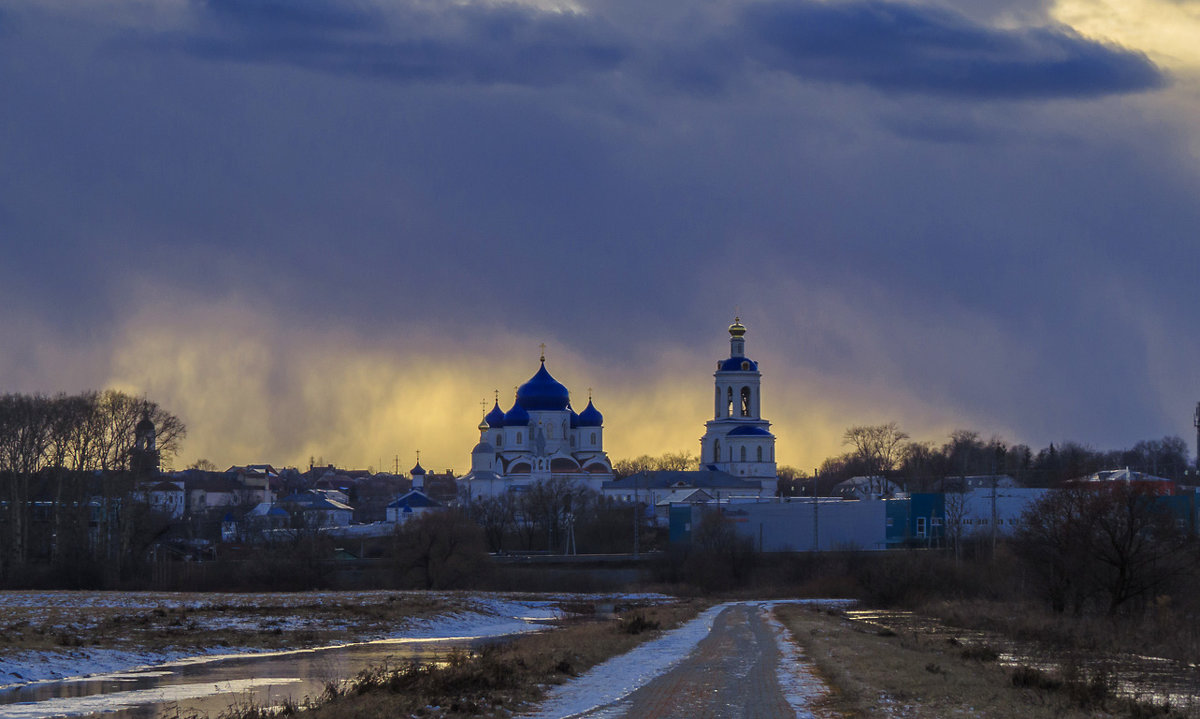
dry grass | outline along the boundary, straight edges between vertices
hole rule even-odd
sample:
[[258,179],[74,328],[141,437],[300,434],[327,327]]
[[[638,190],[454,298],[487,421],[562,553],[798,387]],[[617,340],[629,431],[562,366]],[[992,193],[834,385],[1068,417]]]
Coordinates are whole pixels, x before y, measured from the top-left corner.
[[923,606],[920,613],[935,617],[953,626],[997,632],[1015,639],[1034,641],[1053,648],[1097,652],[1123,652],[1160,657],[1188,664],[1200,664],[1200,606],[1183,607],[1174,605],[1168,597],[1161,597],[1138,616],[1109,616],[1056,614],[1048,613],[1042,604],[1031,602],[1006,602],[975,600],[943,600]]
[[1113,697],[1103,678],[1063,676],[1055,672],[1029,667],[1007,668],[995,661],[996,653],[985,646],[969,646],[912,632],[897,632],[850,620],[838,613],[799,606],[782,606],[776,611],[834,690],[829,707],[847,717],[992,717],[998,719],[1064,719],[1107,716],[1172,717],[1179,714]]

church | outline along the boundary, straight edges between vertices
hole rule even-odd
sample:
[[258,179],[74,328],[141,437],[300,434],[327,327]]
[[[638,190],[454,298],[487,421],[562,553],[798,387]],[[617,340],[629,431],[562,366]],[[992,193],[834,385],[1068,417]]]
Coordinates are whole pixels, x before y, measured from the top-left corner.
[[[603,448],[603,418],[590,397],[586,408],[577,414],[570,404],[570,391],[548,372],[543,352],[537,372],[518,388],[513,406],[505,412],[497,401],[479,424],[480,440],[471,453],[472,470],[464,477],[472,498],[494,497],[549,479],[567,479],[612,496],[621,496],[626,480],[614,481],[613,467]],[[745,355],[746,328],[737,317],[729,327],[730,355],[716,362],[713,418],[706,422],[697,471],[676,473],[675,484],[690,486],[688,479],[703,480],[717,489],[734,489],[737,494],[775,497],[777,486],[774,436],[770,431],[770,422],[761,417],[761,375],[757,363]]]
[[604,482],[614,478],[611,464],[603,448],[603,417],[590,398],[583,411],[577,413],[571,406],[569,390],[552,376],[546,367],[543,353],[537,373],[518,388],[513,406],[504,412],[497,401],[479,425],[480,438],[471,455],[472,470],[464,477],[472,498],[492,497],[511,491],[522,491],[531,484],[551,479],[566,479],[599,491]]

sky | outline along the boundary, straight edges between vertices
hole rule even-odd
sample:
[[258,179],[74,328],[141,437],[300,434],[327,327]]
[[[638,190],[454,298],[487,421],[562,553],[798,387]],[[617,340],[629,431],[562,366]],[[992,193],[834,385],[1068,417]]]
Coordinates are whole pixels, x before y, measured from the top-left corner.
[[149,397],[189,426],[176,468],[197,460],[303,466],[312,458],[348,467],[400,468],[467,469],[483,401],[510,407],[514,388],[534,374],[543,342],[548,370],[569,387],[577,410],[594,396],[612,458],[699,449],[716,360],[729,355],[727,327],[737,314],[747,327],[747,351],[763,371],[763,416],[773,422],[779,462],[807,469],[842,451],[845,427],[893,421],[915,438],[940,442],[957,427],[1039,447],[1068,440],[1111,449],[1170,434],[1193,440],[1192,414],[1200,395],[1200,0],[751,0],[464,0],[0,0],[0,391],[56,393],[113,387]]

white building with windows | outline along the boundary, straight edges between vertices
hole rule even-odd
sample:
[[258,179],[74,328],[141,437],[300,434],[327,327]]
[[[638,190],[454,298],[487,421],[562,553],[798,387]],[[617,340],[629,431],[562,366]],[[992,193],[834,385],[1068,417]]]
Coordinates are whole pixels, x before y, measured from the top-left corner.
[[513,491],[523,491],[528,485],[541,481],[559,478],[580,483],[599,492],[604,482],[614,478],[612,466],[603,448],[603,417],[590,398],[584,410],[578,413],[571,407],[569,390],[552,377],[546,368],[544,354],[539,369],[532,378],[518,388],[513,406],[504,412],[498,402],[479,425],[480,438],[472,453],[472,470],[463,478],[472,498],[490,497]]
[[775,436],[769,431],[770,423],[761,417],[761,375],[757,363],[745,355],[745,328],[737,317],[730,328],[730,357],[717,361],[715,380],[715,402],[713,419],[707,422],[705,435],[701,439],[701,468],[724,471],[735,477],[762,482],[762,496],[771,497],[776,494],[777,476],[774,452]]

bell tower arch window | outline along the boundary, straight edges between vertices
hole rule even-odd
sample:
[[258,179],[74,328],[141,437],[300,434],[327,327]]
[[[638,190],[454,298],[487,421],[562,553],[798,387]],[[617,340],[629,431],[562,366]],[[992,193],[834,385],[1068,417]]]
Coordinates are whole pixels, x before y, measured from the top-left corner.
[[730,417],[734,416],[734,406],[733,391],[731,386],[727,390],[727,405],[725,417]]
[[757,461],[762,463],[763,459],[763,450],[761,446],[757,448]]
[[746,417],[750,416],[751,411],[750,410],[750,399],[751,395],[750,388],[746,386],[743,386],[740,391],[741,407],[741,416]]
[[747,456],[746,447],[740,447],[740,460],[745,463]]

